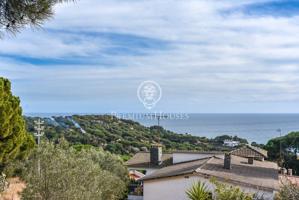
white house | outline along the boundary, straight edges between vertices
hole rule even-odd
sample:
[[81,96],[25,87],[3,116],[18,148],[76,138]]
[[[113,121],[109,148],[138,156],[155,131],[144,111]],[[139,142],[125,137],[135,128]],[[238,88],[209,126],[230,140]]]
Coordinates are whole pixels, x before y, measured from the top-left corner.
[[197,181],[205,182],[213,193],[214,185],[209,181],[212,177],[216,178],[218,181],[237,186],[246,192],[257,193],[267,199],[273,199],[275,192],[279,189],[278,172],[278,168],[276,164],[272,162],[254,160],[253,164],[249,164],[249,159],[231,155],[230,158],[224,159],[215,156],[177,164],[160,169],[151,174],[146,176],[141,179],[143,182],[143,186],[144,200],[154,200],[158,199],[169,200],[187,200],[186,191]]
[[183,162],[205,158],[217,155],[219,157],[224,157],[224,153],[222,152],[209,152],[187,151],[176,151],[169,153],[162,153],[162,146],[160,145],[153,145],[150,150],[149,152],[139,152],[135,154],[132,158],[125,163],[129,170],[130,171],[138,170],[143,172],[147,175],[151,174],[157,170],[171,165]]
[[230,147],[235,147],[240,145],[240,142],[238,141],[228,140],[224,140],[224,144],[222,145]]
[[[137,153],[132,159],[127,162],[129,169],[135,168],[148,170],[145,176],[140,179],[143,183],[143,200],[155,200],[159,199],[168,200],[187,200],[186,192],[193,184],[199,180],[206,183],[209,189],[213,192],[215,186],[209,181],[212,177],[227,184],[238,186],[246,192],[257,193],[267,199],[273,199],[275,192],[279,189],[278,172],[278,167],[276,163],[265,161],[266,155],[264,150],[250,146],[246,146],[226,154],[215,152],[175,152],[164,155],[162,153],[161,147],[153,147],[158,149],[147,152]],[[155,161],[156,157],[159,159]]]

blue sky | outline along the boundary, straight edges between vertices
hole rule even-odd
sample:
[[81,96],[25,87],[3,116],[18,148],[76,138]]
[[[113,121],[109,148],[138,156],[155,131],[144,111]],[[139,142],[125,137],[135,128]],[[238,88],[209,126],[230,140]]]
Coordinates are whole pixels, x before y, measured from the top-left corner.
[[133,112],[147,112],[136,96],[136,91],[140,83],[147,80],[153,80],[159,83],[163,91],[163,97],[152,112],[242,113],[299,113],[299,1],[249,0],[238,1],[230,0],[150,0],[83,0],[72,3],[55,6],[55,17],[44,24],[43,29],[26,28],[15,37],[6,35],[0,42],[0,75],[9,78],[12,82],[14,94],[21,97],[24,113],[41,112],[59,113],[70,112],[74,113]]

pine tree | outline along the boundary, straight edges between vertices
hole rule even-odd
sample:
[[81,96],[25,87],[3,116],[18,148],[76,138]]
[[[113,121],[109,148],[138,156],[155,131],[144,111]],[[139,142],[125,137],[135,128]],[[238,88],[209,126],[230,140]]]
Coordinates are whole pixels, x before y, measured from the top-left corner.
[[16,158],[24,158],[30,151],[34,147],[35,143],[33,137],[26,132],[25,122],[22,115],[22,109],[20,105],[20,101],[18,97],[12,95],[10,80],[0,77],[0,166]]
[[39,26],[43,21],[52,17],[53,13],[53,8],[55,4],[63,2],[71,1],[73,0],[0,0],[0,33],[6,30],[12,33],[16,33],[22,28],[27,25],[34,26]]

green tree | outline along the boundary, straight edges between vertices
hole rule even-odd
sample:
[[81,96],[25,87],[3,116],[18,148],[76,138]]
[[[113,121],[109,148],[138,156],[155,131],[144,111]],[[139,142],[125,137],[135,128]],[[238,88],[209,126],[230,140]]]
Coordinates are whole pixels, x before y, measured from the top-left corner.
[[207,186],[203,183],[199,181],[195,183],[194,183],[192,187],[187,191],[186,192],[187,195],[190,200],[212,200],[212,196],[211,192],[208,191]]
[[53,8],[55,4],[63,2],[72,1],[70,0],[0,0],[0,31],[6,30],[10,32],[15,33],[20,30],[23,26],[30,25],[37,26],[41,25],[43,21],[52,17],[53,13]]
[[268,141],[265,147],[265,148],[268,152],[269,159],[274,161],[278,161],[281,166],[290,169],[288,168],[293,169],[293,173],[298,175],[299,173],[299,161],[297,158],[297,154],[299,154],[299,132],[293,132],[281,137],[274,138]]
[[[79,151],[72,147],[64,141],[57,144],[46,142],[42,143],[40,147],[35,151],[24,165],[22,177],[26,182],[26,188],[22,194],[22,199],[39,200],[54,200],[61,199],[84,200],[88,199],[91,200],[112,200],[121,199],[125,193],[128,180],[127,170],[122,164],[120,160],[114,156],[99,149],[91,148],[83,149]],[[40,172],[38,172],[38,165],[40,165]]]
[[23,158],[28,155],[28,154],[35,144],[33,137],[27,133],[24,120],[22,114],[22,110],[20,106],[20,101],[18,97],[12,95],[11,90],[11,85],[8,79],[0,78],[0,166],[5,164],[10,161],[16,158]]

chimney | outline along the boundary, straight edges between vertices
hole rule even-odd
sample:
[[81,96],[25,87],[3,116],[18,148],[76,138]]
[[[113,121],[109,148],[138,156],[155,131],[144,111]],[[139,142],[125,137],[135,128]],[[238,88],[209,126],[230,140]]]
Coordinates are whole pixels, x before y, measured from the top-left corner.
[[254,156],[248,156],[248,164],[253,165],[254,161]]
[[229,169],[230,171],[231,167],[231,154],[230,153],[226,153],[224,159],[224,169]]
[[162,162],[162,146],[160,145],[154,144],[156,145],[152,145],[150,151],[150,161],[151,165],[160,165]]
[[288,169],[287,172],[288,175],[291,176],[293,175],[292,170],[293,169]]
[[285,168],[281,168],[281,174],[283,175],[287,175],[287,169]]

